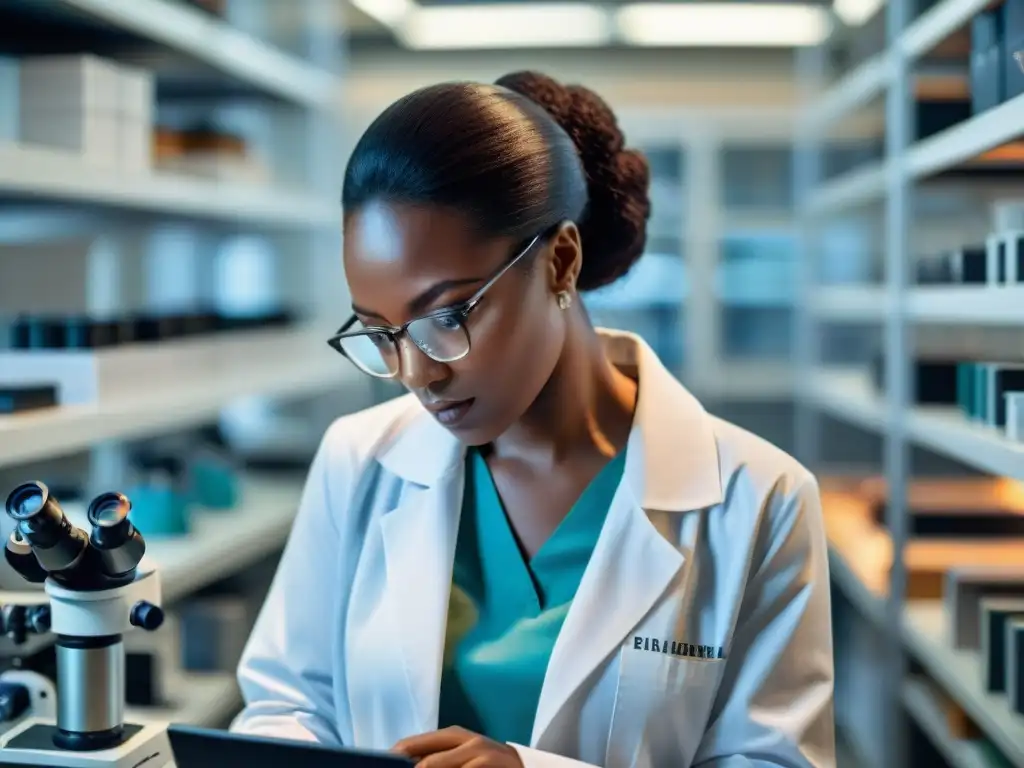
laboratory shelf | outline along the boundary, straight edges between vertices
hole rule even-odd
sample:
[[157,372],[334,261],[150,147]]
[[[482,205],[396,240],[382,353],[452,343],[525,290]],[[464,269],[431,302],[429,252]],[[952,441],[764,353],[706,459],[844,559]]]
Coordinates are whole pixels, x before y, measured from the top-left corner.
[[897,44],[900,51],[909,58],[918,58],[928,53],[937,45],[968,24],[976,14],[993,5],[992,0],[942,0],[917,17],[899,36]]
[[815,287],[810,296],[810,308],[816,318],[836,322],[849,322],[854,323],[865,322],[876,323],[884,318],[887,305],[887,299],[884,289],[880,287],[857,285],[830,285]]
[[275,96],[299,105],[317,108],[332,108],[341,98],[336,77],[224,23],[208,14],[168,0],[47,0],[52,6],[86,14],[122,30],[152,41],[209,66],[241,82]]
[[[906,425],[909,439],[923,447],[958,460],[988,473],[1024,480],[1024,443],[1009,440],[996,429],[970,422],[954,407],[913,407],[908,413]],[[816,370],[802,384],[803,395],[831,415],[869,430],[886,431],[888,423],[887,406],[883,398],[874,391],[868,375],[861,371]]]
[[336,201],[303,191],[200,179],[158,172],[146,174],[125,174],[93,165],[74,153],[49,148],[0,143],[0,197],[20,196],[51,202],[73,202],[89,206],[140,212],[167,214],[210,220],[243,223],[264,227],[304,228],[315,227],[325,229],[338,226],[340,212]]
[[[958,285],[914,288],[907,293],[906,310],[908,320],[921,324],[992,326],[1009,326],[1024,325],[1024,285],[1002,286],[981,286]],[[819,319],[836,322],[852,322],[879,323],[884,321],[888,313],[889,302],[884,286],[821,286],[815,289],[810,300],[812,313]]]
[[1016,768],[1024,768],[1024,716],[1016,714],[1010,709],[1006,697],[987,693],[982,686],[983,675],[980,655],[976,652],[953,650],[949,635],[950,618],[940,601],[911,601],[905,607],[903,635],[909,651],[929,675],[947,691]]
[[911,319],[921,323],[980,325],[1009,325],[1024,326],[1024,284],[1011,286],[986,286],[978,287],[960,286],[916,288],[909,293],[907,311]]
[[232,717],[243,703],[235,676],[226,672],[199,673],[195,672],[182,672],[167,684],[169,703],[163,707],[126,707],[125,722],[145,725],[173,723],[201,727],[220,727],[223,722]]
[[907,171],[911,177],[917,179],[933,175],[969,163],[983,153],[1016,139],[1024,132],[1024,95],[1016,97],[922,141],[916,143],[909,148],[905,160]]
[[999,764],[992,760],[977,743],[954,737],[950,732],[944,715],[927,683],[919,679],[911,678],[905,681],[902,694],[902,699],[907,711],[924,732],[952,768],[999,768]]
[[[1005,697],[987,693],[983,688],[981,662],[978,652],[953,650],[949,635],[950,618],[940,600],[921,600],[904,603],[901,635],[909,653],[933,680],[954,699],[1016,768],[1024,768],[1024,717],[1012,712]],[[886,596],[866,585],[861,576],[883,579],[883,572],[870,563],[858,561],[863,548],[852,554],[837,537],[829,536],[830,571],[834,583],[863,614],[864,618],[881,631],[884,626]],[[935,735],[936,725],[931,716],[922,711],[919,691],[916,687],[907,706],[911,713],[923,728],[936,741],[943,740],[946,747],[957,747],[959,752],[974,754],[965,742],[953,740],[949,733]],[[988,764],[952,763],[955,768]]]
[[890,81],[892,72],[891,61],[887,55],[879,54],[867,60],[829,86],[808,112],[809,121],[819,129],[837,121],[855,109],[883,95]]
[[[106,440],[133,438],[188,428],[216,417],[223,407],[238,399],[251,396],[299,398],[362,381],[356,371],[328,349],[322,334],[302,328],[293,330],[248,332],[243,339],[232,335],[179,343],[194,353],[188,359],[230,360],[232,364],[196,369],[186,366],[161,370],[147,382],[133,386],[129,391],[88,404],[60,406],[0,417],[0,467],[70,454]],[[172,342],[165,342],[169,355]],[[123,354],[135,354],[128,347]]]
[[233,510],[200,510],[192,515],[189,535],[170,538],[148,538],[146,558],[157,568],[161,578],[163,601],[170,602],[182,598],[237,572],[280,550],[286,541],[299,506],[304,477],[284,478],[257,475],[245,478],[241,499]]
[[885,190],[885,165],[880,162],[870,162],[856,169],[840,175],[824,184],[812,193],[808,206],[808,213],[815,216],[824,216],[871,203],[880,199]]

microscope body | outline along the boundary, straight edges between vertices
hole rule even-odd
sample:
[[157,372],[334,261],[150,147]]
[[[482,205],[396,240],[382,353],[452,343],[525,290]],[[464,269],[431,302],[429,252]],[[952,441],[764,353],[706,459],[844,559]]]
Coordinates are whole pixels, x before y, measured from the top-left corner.
[[56,720],[29,715],[0,736],[0,767],[100,768],[173,768],[173,759],[164,723],[144,724],[125,723],[125,652],[122,635],[129,631],[156,631],[163,621],[160,582],[157,570],[143,562],[145,544],[126,518],[130,503],[120,494],[106,494],[90,506],[91,536],[69,525],[57,503],[40,482],[16,488],[7,501],[8,515],[21,522],[6,544],[5,557],[28,581],[42,581],[49,604],[47,612],[21,613],[34,619],[20,622],[19,631],[52,632],[55,637],[57,676]]

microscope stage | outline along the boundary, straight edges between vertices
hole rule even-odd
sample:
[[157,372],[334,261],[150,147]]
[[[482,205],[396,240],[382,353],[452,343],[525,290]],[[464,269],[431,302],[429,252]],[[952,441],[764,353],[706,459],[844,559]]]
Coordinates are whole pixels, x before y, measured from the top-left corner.
[[164,725],[145,725],[125,724],[126,733],[131,734],[127,742],[115,748],[91,751],[76,751],[62,750],[53,746],[52,737],[56,729],[52,721],[29,719],[8,731],[0,739],[0,768],[34,768],[38,767],[55,768],[134,768],[143,764],[148,768],[173,768],[173,758]]

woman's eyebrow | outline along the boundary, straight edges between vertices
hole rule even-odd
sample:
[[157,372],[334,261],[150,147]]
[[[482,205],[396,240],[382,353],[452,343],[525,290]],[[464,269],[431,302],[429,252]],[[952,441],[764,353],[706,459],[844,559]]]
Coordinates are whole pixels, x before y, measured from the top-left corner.
[[[413,316],[426,311],[443,295],[452,290],[466,285],[483,283],[487,278],[483,277],[476,278],[451,279],[438,282],[421,293],[407,304],[409,316]],[[384,316],[371,310],[352,305],[352,311],[359,315],[385,320]]]

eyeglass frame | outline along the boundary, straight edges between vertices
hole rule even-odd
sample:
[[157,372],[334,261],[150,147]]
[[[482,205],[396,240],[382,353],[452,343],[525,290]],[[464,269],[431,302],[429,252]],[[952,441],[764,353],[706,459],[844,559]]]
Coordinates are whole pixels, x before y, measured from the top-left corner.
[[401,371],[401,358],[399,353],[399,364],[396,371],[388,375],[377,375],[365,370],[346,353],[342,344],[342,339],[368,335],[374,333],[384,333],[399,352],[399,339],[406,334],[409,326],[419,321],[446,316],[454,316],[458,318],[467,341],[466,351],[458,357],[445,360],[438,360],[425,350],[409,335],[410,340],[422,353],[435,362],[450,363],[464,359],[472,350],[472,339],[466,322],[470,314],[480,303],[487,291],[516,264],[524,258],[551,230],[549,229],[534,236],[525,247],[503,266],[490,278],[468,299],[455,305],[438,309],[407,321],[400,326],[366,326],[360,331],[346,333],[347,329],[360,320],[355,312],[327,342],[329,346],[347,359],[360,371],[372,377],[382,379],[396,379]]

